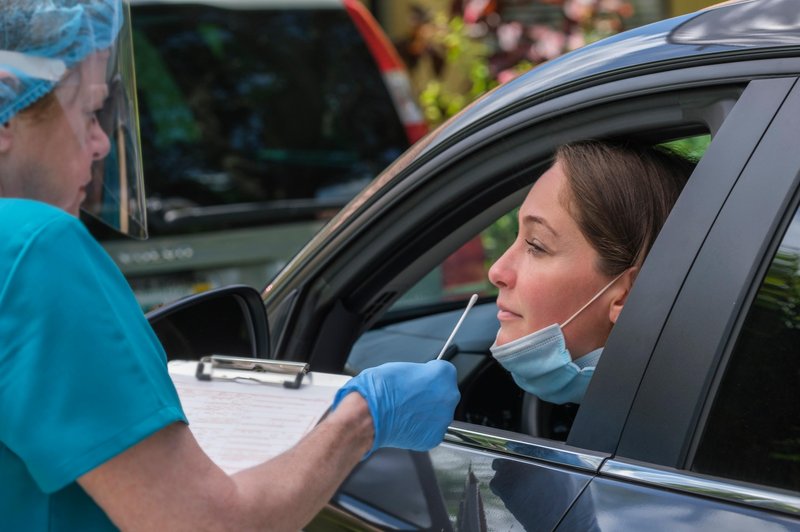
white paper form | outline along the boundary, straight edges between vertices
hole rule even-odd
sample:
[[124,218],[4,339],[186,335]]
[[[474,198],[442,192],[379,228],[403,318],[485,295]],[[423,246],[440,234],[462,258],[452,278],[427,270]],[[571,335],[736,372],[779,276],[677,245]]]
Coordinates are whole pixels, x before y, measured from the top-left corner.
[[[344,376],[311,373],[304,378],[304,384],[298,389],[290,389],[277,385],[251,382],[201,381],[187,374],[186,366],[169,363],[170,373],[177,390],[191,430],[201,447],[217,465],[230,474],[265,461],[290,448],[317,424],[329,407],[337,390],[348,378]],[[195,361],[190,369],[197,366]]]

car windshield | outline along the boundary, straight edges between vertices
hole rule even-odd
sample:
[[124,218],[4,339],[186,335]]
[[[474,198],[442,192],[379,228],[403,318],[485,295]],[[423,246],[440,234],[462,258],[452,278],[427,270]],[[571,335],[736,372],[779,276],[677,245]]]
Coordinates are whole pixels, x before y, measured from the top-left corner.
[[[143,153],[152,234],[203,230],[205,209],[257,203],[262,222],[283,221],[282,217],[319,217],[325,208],[339,208],[408,146],[408,140],[377,67],[362,38],[344,9],[221,9],[202,5],[138,5],[135,11],[134,29]],[[254,223],[252,216],[212,217],[214,229]],[[196,214],[191,224],[175,224],[183,211]]]

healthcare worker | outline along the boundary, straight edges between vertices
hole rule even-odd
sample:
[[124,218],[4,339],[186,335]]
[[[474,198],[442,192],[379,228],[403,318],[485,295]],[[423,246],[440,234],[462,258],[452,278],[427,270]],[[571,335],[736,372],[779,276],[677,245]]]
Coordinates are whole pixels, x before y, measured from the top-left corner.
[[134,92],[129,9],[117,0],[4,0],[0,9],[0,479],[0,527],[4,530],[195,530],[298,530],[322,507],[353,467],[368,453],[382,446],[426,450],[440,443],[459,397],[453,365],[439,360],[425,364],[392,363],[362,372],[338,392],[331,414],[294,448],[266,463],[229,476],[208,459],[193,437],[166,369],[165,354],[118,269],[77,219],[81,206],[123,233],[144,238],[146,227]]
[[489,270],[489,279],[498,289],[497,305],[500,328],[491,350],[494,357],[511,375],[521,388],[545,401],[558,404],[581,402],[608,337],[622,310],[641,266],[694,166],[692,162],[663,148],[620,142],[583,141],[562,146],[557,150],[554,164],[537,179],[519,210],[519,231],[515,241]]

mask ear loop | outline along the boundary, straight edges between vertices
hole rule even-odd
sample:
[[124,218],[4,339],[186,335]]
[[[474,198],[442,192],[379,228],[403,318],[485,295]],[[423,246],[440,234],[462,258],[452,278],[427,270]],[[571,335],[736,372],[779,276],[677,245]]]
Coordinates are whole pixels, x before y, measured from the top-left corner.
[[583,306],[562,324],[560,326],[562,329],[572,321],[583,311],[587,308],[595,301],[600,297],[619,279],[624,275],[627,269],[612,280],[606,285],[596,294]]

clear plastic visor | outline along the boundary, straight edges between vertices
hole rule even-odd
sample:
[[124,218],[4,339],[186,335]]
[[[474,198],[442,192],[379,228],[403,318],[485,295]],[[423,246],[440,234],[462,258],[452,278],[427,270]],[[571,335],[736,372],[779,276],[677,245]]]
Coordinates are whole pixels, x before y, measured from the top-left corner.
[[91,182],[86,188],[86,197],[81,205],[81,209],[123,234],[140,239],[147,238],[146,208],[140,144],[130,17],[124,17],[119,35],[111,48],[96,52],[88,57],[80,66],[90,77],[91,82],[87,96],[94,114],[92,126],[100,129],[92,134],[105,136],[107,140],[105,146],[102,138],[94,140],[100,147],[91,169]]

